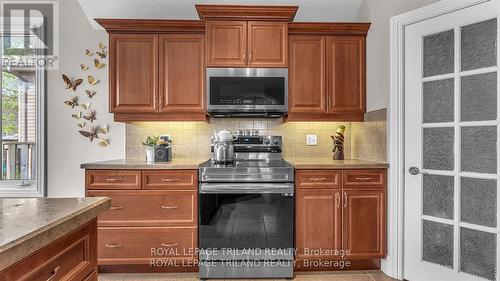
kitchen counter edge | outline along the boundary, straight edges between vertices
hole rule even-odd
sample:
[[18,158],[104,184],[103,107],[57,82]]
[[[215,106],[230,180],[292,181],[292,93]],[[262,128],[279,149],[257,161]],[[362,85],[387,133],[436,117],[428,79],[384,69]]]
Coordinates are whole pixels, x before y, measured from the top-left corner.
[[[51,201],[44,204],[48,205],[52,204],[56,205],[61,200],[78,200],[82,201],[78,208],[67,211],[61,209],[55,210],[61,214],[46,214],[51,211],[50,205],[46,212],[36,212],[36,216],[53,216],[52,220],[46,224],[29,229],[25,232],[21,231],[4,244],[0,245],[0,271],[1,271],[28,257],[34,253],[55,241],[79,228],[83,225],[94,219],[100,214],[107,210],[111,207],[111,199],[106,197],[94,197],[90,198],[3,198],[0,200],[42,200]],[[17,227],[13,226],[3,225],[3,228]],[[0,216],[6,216],[4,209]],[[31,206],[37,204],[27,204]]]

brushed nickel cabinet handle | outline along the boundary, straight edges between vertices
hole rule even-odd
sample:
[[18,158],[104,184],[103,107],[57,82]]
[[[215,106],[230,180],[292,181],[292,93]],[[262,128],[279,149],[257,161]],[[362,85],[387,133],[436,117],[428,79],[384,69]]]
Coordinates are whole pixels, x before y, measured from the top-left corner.
[[110,210],[120,210],[124,208],[121,206],[112,206],[111,205]]
[[362,181],[372,180],[372,177],[357,177],[354,179]]
[[116,182],[123,181],[123,179],[121,178],[106,178],[105,180],[108,182]]
[[243,52],[243,59],[245,62],[246,58],[246,54],[247,53]]
[[340,206],[340,194],[338,191],[336,194],[335,192],[335,197],[336,207],[339,208]]
[[252,59],[252,52],[250,52],[249,55],[249,60],[251,63]]
[[174,243],[170,244],[161,243],[162,246],[170,248],[173,247],[178,246],[178,243]]
[[106,247],[111,248],[117,248],[122,246],[122,244],[120,243],[116,243],[118,244],[105,244]]
[[348,204],[348,199],[347,194],[348,193],[344,192],[344,208],[347,208]]
[[161,208],[164,209],[176,209],[180,206],[174,205],[162,205]]
[[162,178],[162,181],[165,182],[176,182],[180,179],[174,178]]
[[57,266],[50,272],[51,276],[46,280],[49,281],[55,280],[56,277],[58,272],[61,267],[62,266]]
[[310,178],[310,181],[325,181],[328,179],[326,177],[323,177],[319,178]]

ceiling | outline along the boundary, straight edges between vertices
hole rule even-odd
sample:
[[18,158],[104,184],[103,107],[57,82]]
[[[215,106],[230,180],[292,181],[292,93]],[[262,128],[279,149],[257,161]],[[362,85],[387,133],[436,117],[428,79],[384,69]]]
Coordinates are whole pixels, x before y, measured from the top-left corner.
[[296,16],[294,21],[300,22],[309,21],[356,21],[359,10],[363,0],[255,0],[206,0],[202,1],[192,0],[79,0],[81,6],[84,12],[91,22],[92,26],[97,29],[102,29],[93,19],[96,18],[123,18],[186,19],[198,19],[194,4],[255,4],[278,5],[295,5],[299,6]]

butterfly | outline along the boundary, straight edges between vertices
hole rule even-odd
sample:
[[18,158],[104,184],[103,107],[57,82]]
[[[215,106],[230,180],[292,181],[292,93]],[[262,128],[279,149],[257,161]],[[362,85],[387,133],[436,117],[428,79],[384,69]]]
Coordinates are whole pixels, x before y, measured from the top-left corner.
[[103,50],[107,47],[101,42],[99,42],[98,46],[99,44],[99,49],[102,50]]
[[86,55],[89,56],[93,56],[94,55],[91,50],[87,49],[86,50]]
[[82,116],[82,118],[84,118],[86,120],[90,121],[92,123],[95,119],[96,121],[96,111],[92,110],[87,113],[87,114]]
[[91,105],[91,104],[92,103],[88,102],[84,104],[79,105],[82,107],[82,108],[86,110],[90,109]]
[[95,127],[91,127],[89,131],[86,131],[82,130],[78,131],[79,133],[85,137],[90,138],[88,139],[92,142],[95,139],[99,138],[97,133],[97,129]]
[[86,90],[86,95],[87,93],[88,98],[92,99],[93,97],[96,93],[95,91]]
[[97,59],[94,59],[94,64],[97,69],[102,69],[105,65],[105,64],[101,62]]
[[85,64],[81,64],[80,66],[83,71],[86,71],[90,68]]
[[84,122],[80,122],[82,123],[78,123],[77,126],[80,128],[84,128],[86,125],[86,123]]
[[81,118],[82,114],[82,112],[78,112],[80,113],[75,113],[71,115],[72,117],[73,118],[79,120]]
[[77,86],[81,84],[83,81],[83,79],[77,79],[73,81],[66,75],[64,74],[62,74],[62,77],[64,81],[66,84],[66,89],[73,89],[71,90],[76,91]]
[[99,132],[103,134],[107,134],[109,131],[109,127],[106,125],[103,126],[99,128]]
[[94,77],[89,75],[87,78],[88,78],[88,81],[90,85],[94,85],[98,83],[100,81],[94,78]]
[[107,54],[106,54],[105,50],[101,50],[100,52],[98,51],[96,51],[96,54],[102,59],[106,58]]
[[64,105],[65,104],[69,106],[71,106],[71,108],[75,108],[73,107],[78,106],[78,97],[76,96],[72,97],[71,99],[64,101]]
[[100,146],[105,147],[109,146],[109,140],[107,139],[103,139],[97,144]]

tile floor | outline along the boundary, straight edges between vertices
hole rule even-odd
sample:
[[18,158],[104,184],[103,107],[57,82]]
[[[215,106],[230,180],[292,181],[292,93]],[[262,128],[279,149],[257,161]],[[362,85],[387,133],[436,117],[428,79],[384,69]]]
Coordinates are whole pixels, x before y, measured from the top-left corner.
[[[376,281],[393,281],[397,280],[386,276],[385,274],[379,271],[351,271],[347,272],[298,272],[293,280],[300,281]],[[118,274],[99,274],[99,281],[193,281],[198,280],[198,273],[162,273],[140,274]],[[255,279],[262,281],[273,280],[271,279]],[[246,281],[243,279],[233,279],[239,281]],[[218,279],[210,279],[214,281]],[[283,279],[275,279],[279,281]]]

